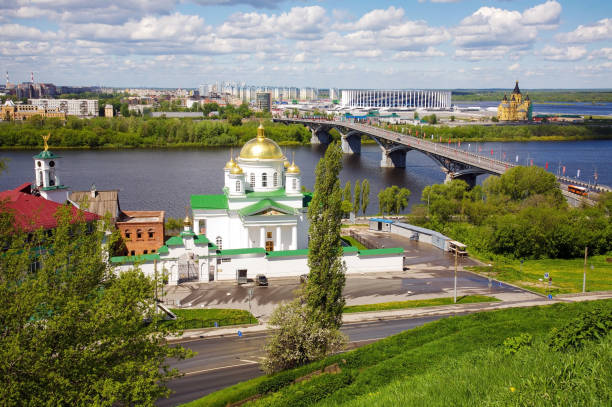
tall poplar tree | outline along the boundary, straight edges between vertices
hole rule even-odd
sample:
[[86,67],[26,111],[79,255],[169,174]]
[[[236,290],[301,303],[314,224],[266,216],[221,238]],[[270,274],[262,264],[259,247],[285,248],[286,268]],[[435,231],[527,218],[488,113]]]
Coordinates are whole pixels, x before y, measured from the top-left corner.
[[347,181],[344,188],[343,199],[344,200],[351,202],[352,200],[351,189],[351,185],[350,181]]
[[366,213],[366,212],[369,202],[370,187],[368,179],[364,179],[362,183],[362,193],[361,204],[364,217]]
[[342,323],[342,314],[345,303],[342,293],[345,282],[345,271],[346,267],[342,259],[342,250],[340,232],[342,213],[341,205],[342,191],[340,187],[339,174],[342,167],[342,152],[339,144],[335,142],[329,146],[324,157],[318,163],[315,172],[316,178],[313,197],[308,210],[308,214],[310,221],[310,233],[308,264],[310,271],[309,278],[305,291],[306,304],[311,310],[310,317],[324,328],[339,328]]
[[354,210],[355,215],[357,216],[360,209],[361,199],[361,187],[360,182],[358,179],[355,184],[354,191],[353,212]]

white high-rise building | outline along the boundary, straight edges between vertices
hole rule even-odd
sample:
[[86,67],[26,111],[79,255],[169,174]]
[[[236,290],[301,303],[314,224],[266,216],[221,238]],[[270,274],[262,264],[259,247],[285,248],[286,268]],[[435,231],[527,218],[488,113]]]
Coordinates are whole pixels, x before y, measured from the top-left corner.
[[95,117],[99,116],[98,104],[98,100],[78,99],[29,99],[29,103],[32,105],[42,107],[48,109],[55,109],[63,112],[67,115],[70,115],[82,117]]

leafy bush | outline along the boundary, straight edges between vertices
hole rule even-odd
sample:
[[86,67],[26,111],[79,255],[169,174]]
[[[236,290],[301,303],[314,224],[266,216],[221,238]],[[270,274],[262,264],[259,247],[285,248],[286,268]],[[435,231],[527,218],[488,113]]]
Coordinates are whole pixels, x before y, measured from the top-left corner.
[[552,328],[548,344],[552,350],[559,351],[575,350],[581,348],[588,342],[596,340],[600,340],[608,334],[612,329],[612,308],[608,307],[600,307],[584,313],[572,320],[560,329]]
[[507,355],[512,355],[516,353],[522,349],[531,347],[533,340],[533,336],[527,333],[520,334],[522,335],[507,338],[503,343],[504,349],[504,353]]

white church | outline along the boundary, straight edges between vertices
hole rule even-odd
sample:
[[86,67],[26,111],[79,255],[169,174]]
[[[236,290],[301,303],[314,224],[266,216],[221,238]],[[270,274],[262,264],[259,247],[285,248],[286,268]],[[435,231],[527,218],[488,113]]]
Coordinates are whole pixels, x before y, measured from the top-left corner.
[[[224,188],[222,194],[192,195],[190,199],[193,223],[193,230],[188,216],[185,220],[183,233],[170,239],[154,254],[110,258],[118,270],[129,269],[136,263],[144,273],[152,276],[166,273],[169,284],[174,285],[186,281],[210,282],[220,280],[234,280],[243,281],[254,278],[258,273],[271,277],[283,277],[298,276],[309,272],[307,264],[309,223],[307,213],[312,194],[301,192],[300,168],[294,163],[289,163],[277,143],[266,137],[264,128],[261,124],[257,131],[257,137],[247,142],[236,159],[231,157],[224,169]],[[393,248],[362,250],[347,245],[343,257],[347,267],[347,273],[401,271],[403,266],[403,248]]]

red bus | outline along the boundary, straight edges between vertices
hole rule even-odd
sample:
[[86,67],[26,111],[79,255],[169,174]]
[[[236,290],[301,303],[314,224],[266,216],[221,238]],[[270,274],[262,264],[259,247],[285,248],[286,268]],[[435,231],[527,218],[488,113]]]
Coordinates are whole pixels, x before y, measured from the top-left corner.
[[567,188],[569,192],[577,194],[577,195],[586,196],[588,195],[588,192],[586,188],[578,186],[572,185],[568,185],[568,187]]

